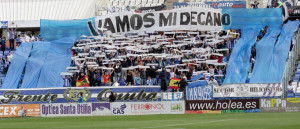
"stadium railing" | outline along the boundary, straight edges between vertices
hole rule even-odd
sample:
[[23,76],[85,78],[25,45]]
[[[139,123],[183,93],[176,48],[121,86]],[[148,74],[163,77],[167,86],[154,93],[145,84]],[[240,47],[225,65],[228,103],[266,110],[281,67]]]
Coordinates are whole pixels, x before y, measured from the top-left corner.
[[286,98],[288,93],[288,91],[287,87],[289,83],[289,81],[293,79],[293,75],[297,67],[298,60],[300,56],[300,54],[299,49],[300,51],[299,38],[300,34],[299,33],[299,29],[294,35],[292,42],[293,46],[291,51],[289,52],[288,59],[286,63],[285,70],[282,79],[281,83],[283,87],[285,92],[284,93],[282,97],[282,98]]

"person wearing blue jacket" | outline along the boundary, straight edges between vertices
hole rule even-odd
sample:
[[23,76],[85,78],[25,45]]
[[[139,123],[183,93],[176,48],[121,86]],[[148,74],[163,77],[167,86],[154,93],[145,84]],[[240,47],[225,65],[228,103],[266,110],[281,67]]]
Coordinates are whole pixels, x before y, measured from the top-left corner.
[[84,101],[85,101],[83,96],[83,92],[80,92],[80,98],[78,99],[78,103],[84,103]]

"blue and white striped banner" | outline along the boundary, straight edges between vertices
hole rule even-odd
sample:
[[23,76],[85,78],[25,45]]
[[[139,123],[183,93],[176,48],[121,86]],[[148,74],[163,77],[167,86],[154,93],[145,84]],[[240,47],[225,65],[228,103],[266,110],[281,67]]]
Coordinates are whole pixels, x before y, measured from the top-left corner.
[[9,21],[0,21],[1,25],[1,28],[7,28],[8,22]]

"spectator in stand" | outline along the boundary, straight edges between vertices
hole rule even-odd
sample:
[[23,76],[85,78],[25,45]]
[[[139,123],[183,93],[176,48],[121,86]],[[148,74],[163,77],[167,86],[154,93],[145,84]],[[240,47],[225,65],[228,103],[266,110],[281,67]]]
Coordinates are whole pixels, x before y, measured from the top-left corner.
[[72,87],[76,87],[77,78],[77,74],[76,73],[72,75],[71,80],[71,85]]
[[215,69],[213,65],[210,65],[209,72],[211,75],[214,75],[215,71]]
[[186,80],[187,79],[183,77],[183,79],[182,77],[179,83],[179,91],[181,92],[185,92],[185,89],[188,84]]
[[140,69],[139,70],[140,76],[142,80],[141,83],[141,85],[146,85],[146,81],[147,77],[146,72],[144,68]]
[[[103,76],[104,83],[105,87],[108,81],[110,82],[110,80],[111,72],[109,75],[108,72],[105,72],[105,76],[104,74]],[[103,73],[103,72],[102,71],[102,73]]]
[[111,91],[111,94],[109,96],[109,101],[111,102],[115,102],[116,101],[116,97],[113,91]]
[[108,86],[112,86],[111,78],[108,78],[108,80],[105,85]]
[[11,63],[13,56],[11,53],[11,51],[9,51],[9,53],[7,57],[9,62],[10,63]]
[[126,81],[128,84],[127,83],[128,86],[133,85],[134,85],[133,81],[134,82],[133,80],[132,71],[128,71]]
[[34,33],[32,34],[30,34],[31,40],[31,42],[36,41],[36,38]]
[[15,35],[17,28],[17,24],[16,27],[13,31],[12,27],[10,30],[8,26],[7,25],[7,30],[9,34],[10,50],[14,50],[14,43]]
[[71,86],[70,82],[71,82],[70,78],[67,74],[65,77],[65,79],[61,74],[61,77],[64,81],[64,86],[62,87],[70,87]]
[[81,72],[77,78],[77,81],[80,80],[86,76],[84,72]]
[[164,92],[168,91],[167,90],[167,72],[165,68],[163,68],[159,75],[159,77],[161,80],[161,90]]
[[294,90],[292,85],[292,81],[289,81],[288,88],[288,93],[294,93]]
[[153,84],[153,82],[150,76],[148,76],[148,78],[146,82],[146,83],[148,86],[152,86]]
[[84,96],[83,92],[78,93],[80,94],[80,96],[78,100],[78,103],[83,103],[87,100],[84,98]]
[[139,74],[138,72],[134,78],[134,84],[138,86],[141,85],[141,81],[142,81],[139,75]]
[[7,57],[6,55],[6,59],[4,61],[4,73],[5,75],[8,71],[10,63],[9,62]]
[[118,61],[117,64],[114,68],[114,74],[115,80],[119,80],[120,76],[121,76],[122,68],[122,67]]
[[96,86],[95,83],[95,72],[94,68],[90,68],[89,72],[89,76],[90,86]]
[[217,70],[218,75],[223,75],[223,71],[221,67],[219,67],[218,72]]
[[126,82],[123,75],[122,74],[118,82],[120,86],[125,86],[126,84]]
[[25,43],[26,41],[24,33],[23,32],[21,33],[20,42],[21,42]]
[[6,44],[5,43],[6,39],[4,35],[5,34],[2,34],[1,41],[1,50],[3,53],[3,57],[4,55],[4,53],[6,48]]
[[96,76],[96,80],[97,86],[101,86],[101,82],[102,74],[100,71],[101,70],[97,70]]
[[18,47],[21,45],[21,39],[19,34],[16,39],[17,48]]
[[218,83],[215,79],[214,76],[211,76],[208,82],[208,84],[209,84],[212,85],[210,84],[214,85],[218,85]]

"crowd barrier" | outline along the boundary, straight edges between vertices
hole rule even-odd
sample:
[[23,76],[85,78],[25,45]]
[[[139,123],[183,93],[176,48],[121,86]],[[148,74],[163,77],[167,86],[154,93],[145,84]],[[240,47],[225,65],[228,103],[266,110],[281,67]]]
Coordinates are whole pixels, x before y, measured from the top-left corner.
[[[299,112],[300,104],[300,98],[274,98],[282,96],[283,92],[282,84],[236,84],[220,86],[212,85],[197,86],[192,85],[188,85],[185,92],[161,92],[160,86],[141,86],[119,87],[73,87],[51,88],[23,89],[0,90],[0,117],[16,117],[33,116],[48,117],[71,116],[96,116],[119,115],[137,115],[160,114],[192,114],[215,113],[241,113],[264,112]],[[116,102],[108,102],[109,94],[110,96],[112,90],[116,96]],[[82,91],[84,93],[85,103],[78,103],[79,95]]]
[[0,117],[23,117],[27,116],[46,117],[56,117],[79,116],[100,116],[123,115],[139,115],[162,114],[206,114],[237,113],[247,113],[270,112],[299,112],[300,106],[300,98],[267,98],[263,99],[248,99],[214,100],[197,100],[175,101],[165,101],[143,102],[116,102],[108,103],[110,102],[96,103],[54,103],[32,104],[3,105],[0,105]]

